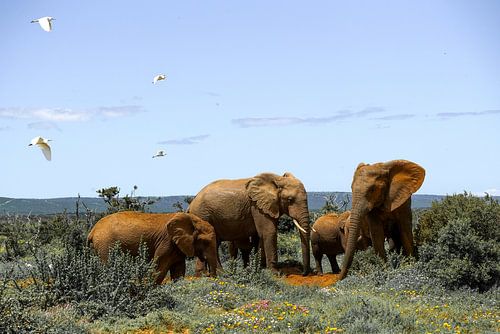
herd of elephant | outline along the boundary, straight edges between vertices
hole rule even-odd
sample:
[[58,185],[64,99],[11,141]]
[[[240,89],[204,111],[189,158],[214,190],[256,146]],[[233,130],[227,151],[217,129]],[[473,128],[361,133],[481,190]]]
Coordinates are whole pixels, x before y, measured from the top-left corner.
[[[365,249],[371,245],[379,256],[386,260],[385,240],[389,240],[390,248],[409,256],[415,255],[412,229],[411,195],[418,190],[424,181],[425,170],[416,163],[405,160],[394,160],[389,162],[370,164],[359,164],[354,173],[352,184],[352,210],[341,214],[328,214],[321,217],[311,226],[309,220],[309,213],[306,190],[302,182],[290,173],[286,173],[282,176],[270,173],[263,173],[250,178],[233,180],[217,180],[204,187],[191,202],[186,213],[155,213],[121,212],[109,215],[98,221],[88,235],[88,243],[94,248],[101,259],[106,262],[110,248],[118,241],[124,250],[137,254],[140,243],[146,242],[149,252],[149,257],[156,260],[158,274],[156,283],[161,283],[167,274],[173,279],[185,276],[186,257],[197,257],[196,273],[200,274],[208,268],[210,276],[215,276],[221,267],[218,255],[218,246],[223,241],[231,241],[230,253],[234,256],[239,248],[242,252],[244,263],[248,262],[250,249],[260,247],[263,265],[278,273],[277,232],[278,219],[284,214],[292,218],[299,231],[302,251],[303,275],[310,273],[310,254],[311,244],[316,264],[316,273],[322,274],[321,257],[326,253],[334,273],[340,272],[341,279],[346,276],[356,250]],[[341,268],[337,265],[336,254],[345,253]]]

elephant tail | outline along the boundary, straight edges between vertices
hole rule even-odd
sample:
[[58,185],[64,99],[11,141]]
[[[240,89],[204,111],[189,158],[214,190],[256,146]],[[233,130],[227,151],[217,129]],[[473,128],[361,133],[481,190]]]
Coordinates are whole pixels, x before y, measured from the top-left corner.
[[88,234],[86,242],[86,246],[89,247],[92,245],[93,239],[93,234],[94,230],[92,229],[90,233]]

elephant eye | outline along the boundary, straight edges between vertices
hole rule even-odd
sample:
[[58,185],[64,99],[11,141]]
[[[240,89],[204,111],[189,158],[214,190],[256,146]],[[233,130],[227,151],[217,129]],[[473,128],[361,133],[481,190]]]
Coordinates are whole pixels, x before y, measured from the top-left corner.
[[293,198],[292,197],[288,197],[288,202],[291,203],[293,202]]

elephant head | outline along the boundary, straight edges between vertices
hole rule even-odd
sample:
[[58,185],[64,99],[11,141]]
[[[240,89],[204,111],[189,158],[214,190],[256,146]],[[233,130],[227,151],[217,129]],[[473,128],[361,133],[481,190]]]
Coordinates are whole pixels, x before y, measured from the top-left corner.
[[173,242],[187,257],[191,257],[195,256],[207,262],[210,270],[210,275],[214,277],[216,276],[217,261],[217,248],[215,231],[212,225],[192,214],[182,213],[176,213],[167,224],[167,231]]
[[[384,163],[377,163],[372,165],[360,163],[354,174],[352,185],[352,207],[350,221],[349,236],[347,240],[347,244],[340,277],[344,279],[352,262],[358,238],[362,234],[366,236],[371,234],[368,231],[367,216],[375,210],[378,210],[383,213],[389,213],[394,211],[407,201],[411,196],[415,192],[419,189],[423,182],[425,175],[425,170],[417,164],[406,160],[395,160]],[[385,236],[381,235],[382,241]]]
[[307,198],[307,194],[304,186],[300,180],[294,177],[291,173],[287,172],[282,176],[270,173],[262,173],[252,178],[247,182],[246,187],[248,195],[252,200],[260,211],[275,221],[282,215],[286,214],[293,219],[300,232],[303,262],[304,268],[304,273],[310,272],[310,235],[309,214]]

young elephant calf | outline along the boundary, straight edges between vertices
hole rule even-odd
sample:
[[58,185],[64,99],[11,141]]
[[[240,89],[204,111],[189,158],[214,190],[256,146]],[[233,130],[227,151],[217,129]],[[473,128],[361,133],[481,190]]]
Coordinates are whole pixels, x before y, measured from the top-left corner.
[[[345,252],[346,243],[349,232],[350,219],[350,212],[347,211],[341,214],[331,213],[319,217],[313,225],[311,231],[311,238],[312,250],[316,265],[315,271],[320,275],[323,275],[322,264],[322,258],[324,254],[328,257],[333,273],[339,273],[340,269],[336,259],[336,256]],[[365,249],[369,246],[370,242],[369,238],[360,236],[357,243],[357,249],[361,250]]]
[[120,243],[122,249],[128,251],[133,255],[137,255],[141,241],[147,244],[149,259],[155,259],[157,263],[157,268],[159,272],[156,283],[160,285],[169,270],[171,279],[175,279],[185,275],[185,261],[186,257],[196,256],[209,264],[211,276],[216,276],[217,259],[216,236],[214,228],[207,222],[192,214],[184,213],[161,213],[157,214],[126,211],[112,214],[100,219],[89,233],[87,241],[96,251],[101,260],[107,261],[109,251],[116,242]]

